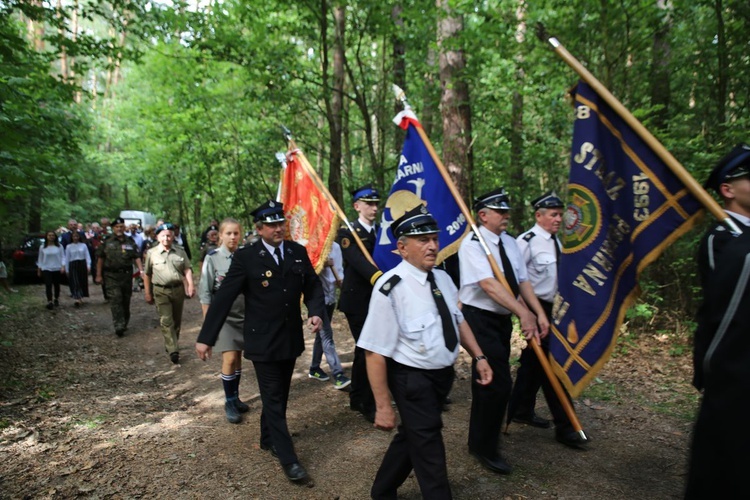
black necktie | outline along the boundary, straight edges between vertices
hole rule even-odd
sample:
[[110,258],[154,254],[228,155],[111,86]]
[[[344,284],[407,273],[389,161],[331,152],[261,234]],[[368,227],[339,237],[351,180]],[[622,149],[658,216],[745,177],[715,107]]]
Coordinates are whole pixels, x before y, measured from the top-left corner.
[[559,243],[557,237],[553,234],[552,239],[555,248],[556,260],[556,266],[559,273],[561,254]]
[[452,352],[455,348],[457,344],[457,337],[451,314],[447,305],[445,299],[436,284],[432,271],[429,271],[427,275],[427,280],[430,284],[432,293],[434,299],[441,318],[444,340],[447,349]]
[[279,247],[276,247],[274,251],[274,254],[276,258],[277,262],[279,266],[282,266],[283,260],[281,251]]
[[503,267],[504,274],[512,293],[514,297],[518,297],[519,292],[519,288],[517,280],[512,266],[506,252],[502,240],[501,236],[498,243],[501,260]]

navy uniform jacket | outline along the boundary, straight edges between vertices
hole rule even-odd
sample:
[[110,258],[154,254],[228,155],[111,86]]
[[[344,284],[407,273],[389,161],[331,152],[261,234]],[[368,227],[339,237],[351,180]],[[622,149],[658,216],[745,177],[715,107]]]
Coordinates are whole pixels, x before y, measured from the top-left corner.
[[[366,259],[347,227],[343,227],[338,230],[337,241],[341,248],[345,266],[344,278],[341,288],[339,303],[339,308],[343,313],[367,315],[370,299],[375,281],[382,275],[381,271]],[[376,243],[377,225],[369,235],[365,229],[358,220],[351,224],[371,256]]]
[[302,295],[310,316],[324,317],[325,308],[324,295],[321,283],[311,264],[305,248],[293,241],[284,241],[283,269],[279,266],[260,240],[251,245],[240,248],[234,253],[232,263],[222,284],[214,296],[197,341],[209,345],[214,345],[223,324],[235,300],[241,292],[245,294],[244,357],[254,361],[272,361],[285,360],[298,357],[304,351],[303,325],[300,303]]
[[[701,325],[706,325],[709,316],[714,314],[713,307],[709,302],[711,290],[708,283],[714,273],[717,264],[724,259],[723,253],[726,246],[735,238],[723,224],[717,223],[704,235],[699,245],[697,260],[699,276],[704,297],[696,316],[696,320],[699,326],[694,335],[694,355],[693,359],[694,369],[693,385],[700,391],[703,387],[703,364],[705,356],[714,335],[714,331]],[[730,215],[731,219],[741,228],[746,228],[743,224]]]

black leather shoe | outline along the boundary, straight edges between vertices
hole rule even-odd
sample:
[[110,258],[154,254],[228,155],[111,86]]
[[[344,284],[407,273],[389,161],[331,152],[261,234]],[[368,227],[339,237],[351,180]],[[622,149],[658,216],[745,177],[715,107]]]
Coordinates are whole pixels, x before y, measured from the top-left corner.
[[361,409],[360,412],[365,419],[366,420],[371,423],[374,423],[375,417],[375,411],[368,411],[364,409]]
[[556,440],[566,446],[576,449],[585,449],[585,446],[589,441],[581,437],[580,434],[574,431],[569,431],[567,432],[556,433]]
[[545,429],[550,428],[551,424],[549,420],[534,415],[530,417],[516,416],[512,418],[513,422],[529,425],[534,427],[541,428]]
[[178,352],[174,352],[169,354],[170,359],[173,364],[179,364],[179,354]]
[[499,456],[495,458],[491,459],[474,452],[469,452],[478,459],[481,464],[489,470],[496,473],[506,475],[511,473],[512,469],[511,465],[507,463],[505,459]]
[[225,401],[225,412],[227,420],[230,423],[237,424],[242,422],[242,418],[238,409],[236,406],[236,402],[230,401]]
[[235,403],[235,405],[237,409],[240,413],[245,413],[249,411],[249,406],[245,403],[238,399],[237,399]]
[[273,457],[278,458],[278,455],[275,447],[273,444],[269,445],[260,444],[260,449],[266,451],[270,451]]
[[283,465],[282,466],[287,477],[291,481],[300,481],[308,478],[308,475],[306,471],[298,462],[294,462],[294,463]]
[[115,330],[115,333],[117,337],[123,337],[125,332],[125,329],[120,328]]

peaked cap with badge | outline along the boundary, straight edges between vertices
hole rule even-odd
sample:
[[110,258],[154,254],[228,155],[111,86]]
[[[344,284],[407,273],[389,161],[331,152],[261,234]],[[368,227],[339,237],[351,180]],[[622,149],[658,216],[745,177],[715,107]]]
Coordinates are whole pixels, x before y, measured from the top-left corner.
[[554,191],[548,191],[539,197],[531,201],[531,205],[532,205],[535,211],[540,209],[547,208],[564,208],[564,203],[557,195]]
[[372,184],[367,184],[351,191],[352,198],[352,202],[360,201],[371,202],[379,202],[381,198],[377,189],[373,188]]
[[473,210],[478,211],[484,208],[488,208],[496,210],[510,210],[511,208],[508,195],[504,187],[499,188],[477,197],[474,199]]
[[260,222],[266,224],[272,224],[285,221],[283,208],[283,204],[280,202],[272,200],[268,200],[257,208],[251,212],[254,222]]
[[734,147],[727,155],[723,157],[713,169],[703,187],[714,189],[718,193],[722,183],[743,177],[750,176],[750,144],[742,143]]
[[437,222],[428,211],[424,204],[420,204],[405,213],[391,224],[391,228],[395,237],[398,238],[402,236],[416,236],[426,234],[434,234],[440,232]]

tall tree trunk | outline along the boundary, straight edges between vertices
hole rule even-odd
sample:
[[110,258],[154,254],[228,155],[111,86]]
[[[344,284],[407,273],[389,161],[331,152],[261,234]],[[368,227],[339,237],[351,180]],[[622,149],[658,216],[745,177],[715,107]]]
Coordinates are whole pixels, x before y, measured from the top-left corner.
[[726,122],[726,111],[727,93],[729,73],[729,59],[726,36],[726,30],[724,18],[724,11],[723,0],[715,0],[714,5],[717,27],[717,48],[718,68],[716,78],[716,100],[717,112],[716,117],[719,128],[715,136],[718,137],[723,133],[724,126]]
[[421,123],[428,137],[431,137],[435,120],[435,109],[433,104],[434,100],[430,89],[435,88],[436,62],[437,54],[434,48],[430,46],[427,53],[427,65],[428,69],[425,75],[424,74],[426,83],[425,87],[427,90],[423,98],[423,108],[421,114]]
[[[391,16],[395,26],[394,34],[391,41],[393,46],[393,50],[392,54],[393,62],[392,74],[394,83],[400,87],[406,92],[406,66],[405,55],[406,47],[403,36],[404,26],[404,20],[402,16],[403,7],[399,2],[392,7]],[[393,127],[394,134],[394,151],[397,156],[401,152],[405,135],[399,127]],[[401,103],[395,102],[394,114],[400,112],[402,107]]]
[[670,86],[670,73],[669,69],[671,56],[671,48],[669,38],[672,22],[671,12],[672,5],[670,0],[657,0],[657,8],[661,11],[654,34],[652,66],[651,71],[651,105],[660,107],[653,116],[656,129],[664,129],[667,122],[671,97]]
[[330,142],[328,187],[330,192],[340,205],[343,204],[343,191],[341,174],[342,154],[343,110],[343,103],[345,76],[345,46],[346,6],[340,5],[333,9],[335,33],[333,52],[333,86],[331,98],[329,125]]
[[[73,5],[73,9],[71,15],[71,41],[75,44],[77,41],[77,34],[79,26],[79,18],[78,14],[79,4],[79,0],[74,0]],[[75,57],[69,57],[69,76],[72,80],[76,80],[75,65]],[[74,94],[74,101],[80,104],[82,98],[82,94],[80,82],[76,86],[76,90]]]
[[525,15],[525,0],[519,0],[516,12],[517,25],[515,38],[517,43],[516,47],[517,51],[514,59],[516,64],[515,87],[512,98],[510,145],[511,146],[509,172],[510,185],[509,190],[516,201],[512,203],[511,218],[511,226],[516,229],[521,229],[524,219],[524,211],[525,201],[522,197],[524,182],[524,96],[522,91],[525,79],[523,46],[526,32]]
[[[60,61],[60,68],[61,78],[63,82],[67,82],[69,77],[68,72],[68,61],[67,52],[64,44],[61,48]],[[58,33],[61,38],[65,36],[65,33],[63,21],[64,16],[63,11],[62,0],[57,0],[56,13],[57,18],[60,25],[58,28]]]
[[463,51],[458,46],[458,36],[463,28],[463,16],[451,12],[448,0],[436,0],[439,13],[437,36],[439,53],[439,72],[441,87],[441,110],[443,130],[443,161],[460,194],[465,198],[469,195],[469,179],[472,169],[472,152],[471,113],[469,101],[469,92],[464,73],[466,63]]

